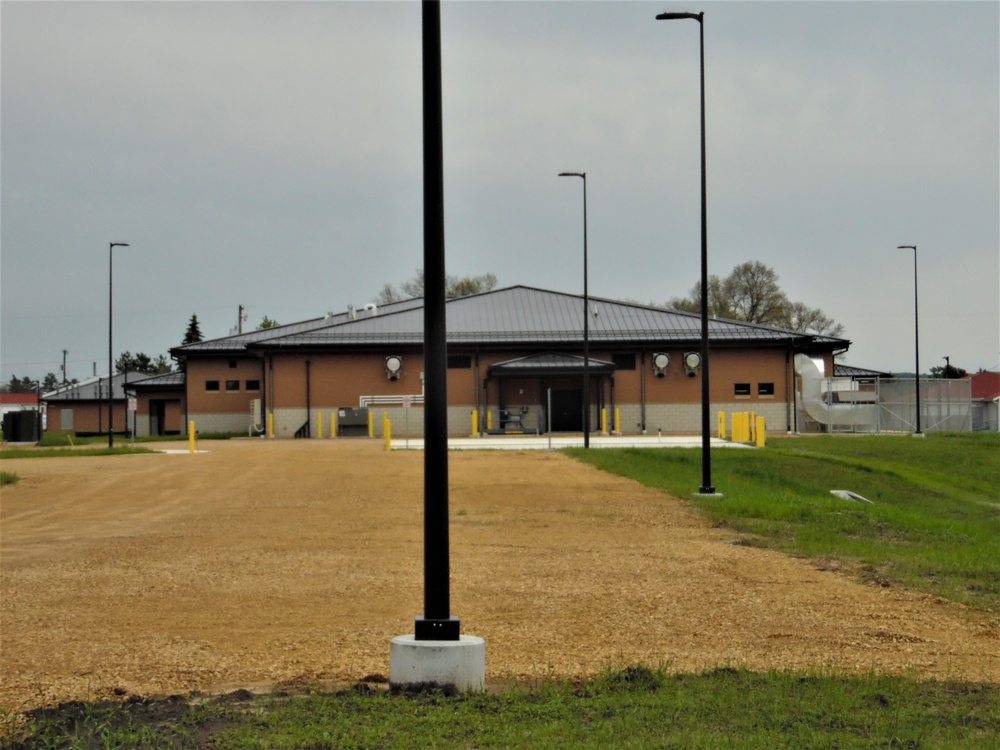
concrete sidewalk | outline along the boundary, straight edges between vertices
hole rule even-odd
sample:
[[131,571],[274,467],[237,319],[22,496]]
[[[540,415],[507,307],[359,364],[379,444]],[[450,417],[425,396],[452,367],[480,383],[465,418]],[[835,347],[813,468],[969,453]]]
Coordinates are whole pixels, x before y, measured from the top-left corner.
[[[540,450],[583,447],[584,440],[582,435],[559,435],[549,436],[508,435],[460,438],[449,438],[448,443],[449,450]],[[590,448],[700,448],[702,444],[701,436],[643,436],[639,435],[607,436],[591,436]],[[421,450],[425,447],[423,438],[393,437],[391,444],[393,450]],[[751,448],[749,444],[733,443],[712,437],[710,448]]]

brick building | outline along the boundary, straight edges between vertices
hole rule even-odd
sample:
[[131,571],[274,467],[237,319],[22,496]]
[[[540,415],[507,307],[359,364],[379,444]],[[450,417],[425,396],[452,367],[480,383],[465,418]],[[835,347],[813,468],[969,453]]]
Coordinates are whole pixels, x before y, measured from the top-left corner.
[[[324,435],[330,434],[332,416],[341,420],[367,409],[376,413],[376,432],[380,432],[383,411],[392,419],[394,434],[421,433],[423,426],[423,302],[417,298],[380,307],[372,305],[300,323],[178,347],[170,352],[184,367],[183,399],[170,408],[184,411],[183,430],[190,419],[199,432],[251,432],[264,430],[271,419],[274,437],[316,436],[322,418]],[[550,416],[553,432],[581,432],[583,421],[583,297],[524,286],[516,286],[447,301],[449,434],[469,435],[476,411],[480,432],[546,432]],[[594,431],[619,429],[624,433],[700,433],[700,319],[698,315],[592,297],[589,304],[590,378],[590,424]],[[793,430],[795,407],[795,354],[824,362],[832,373],[834,355],[848,349],[848,340],[714,318],[709,323],[712,411],[753,411],[766,418],[770,430]],[[148,408],[139,403],[139,435],[150,430]]]

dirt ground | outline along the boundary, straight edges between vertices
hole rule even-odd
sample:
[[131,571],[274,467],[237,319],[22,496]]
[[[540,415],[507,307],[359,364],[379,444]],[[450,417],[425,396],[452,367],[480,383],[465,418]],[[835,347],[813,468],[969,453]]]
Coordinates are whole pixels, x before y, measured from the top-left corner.
[[[422,452],[385,452],[377,441],[222,441],[201,444],[207,453],[3,461],[3,469],[22,476],[0,499],[0,706],[17,711],[71,699],[229,690],[300,682],[355,681],[387,674],[390,639],[413,631],[414,616],[422,613]],[[724,665],[844,671],[877,671],[1000,682],[1000,627],[996,618],[934,597],[861,583],[824,565],[739,545],[731,531],[712,528],[681,501],[549,452],[453,452],[450,457],[452,614],[461,618],[462,632],[486,638],[488,682],[588,675],[638,662],[688,671]]]

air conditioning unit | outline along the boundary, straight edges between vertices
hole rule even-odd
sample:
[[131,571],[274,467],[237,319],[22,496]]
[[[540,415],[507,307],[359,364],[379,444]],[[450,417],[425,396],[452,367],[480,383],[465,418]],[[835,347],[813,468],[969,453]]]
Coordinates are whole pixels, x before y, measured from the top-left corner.
[[387,378],[392,381],[398,380],[401,374],[402,360],[401,356],[395,355],[385,357],[385,365]]
[[670,357],[668,353],[659,352],[652,355],[652,364],[655,375],[659,378],[665,377],[670,361]]
[[701,365],[701,355],[697,352],[689,352],[684,355],[684,366],[686,374],[690,377],[694,377],[697,373]]

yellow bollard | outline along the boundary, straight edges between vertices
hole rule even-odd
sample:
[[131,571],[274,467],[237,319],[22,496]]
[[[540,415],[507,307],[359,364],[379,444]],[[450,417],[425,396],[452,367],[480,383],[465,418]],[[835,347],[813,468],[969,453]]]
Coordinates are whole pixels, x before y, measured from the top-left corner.
[[189,452],[194,454],[196,447],[196,442],[195,421],[189,421],[188,429],[189,433]]
[[323,416],[322,412],[317,412],[317,437],[321,439],[323,438]]
[[756,417],[756,443],[757,447],[765,447],[766,443],[766,427],[765,418],[761,417]]
[[369,438],[374,437],[374,419],[373,412],[369,410],[368,413],[368,434]]
[[750,412],[750,419],[749,426],[750,432],[749,439],[753,442],[756,438],[756,421],[757,417],[755,412]]
[[385,446],[385,451],[391,451],[391,422],[386,414],[384,414],[384,424]]
[[336,435],[336,412],[331,411],[330,416],[330,437],[335,439]]
[[268,414],[268,437],[273,439],[274,435],[274,419],[273,412]]
[[492,412],[488,410],[487,411],[487,430],[488,432],[492,431]]
[[602,407],[601,412],[601,430],[602,434],[607,434],[607,409]]
[[620,409],[616,407],[615,410],[615,433],[621,435],[621,424]]
[[726,439],[726,413],[723,411],[718,411],[718,435],[720,439]]
[[473,410],[471,414],[471,426],[472,424],[471,434],[474,436],[479,434],[478,424],[479,420],[478,410]]

